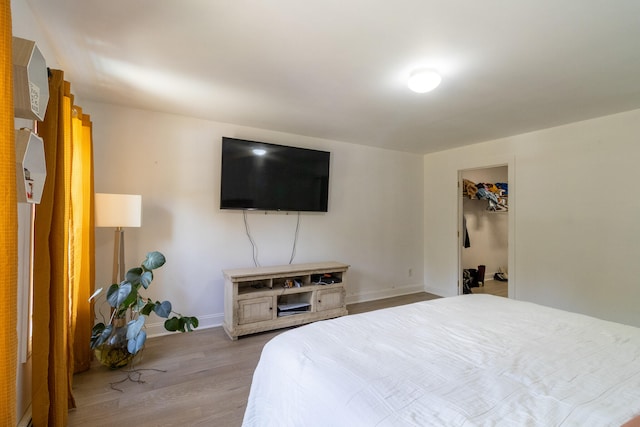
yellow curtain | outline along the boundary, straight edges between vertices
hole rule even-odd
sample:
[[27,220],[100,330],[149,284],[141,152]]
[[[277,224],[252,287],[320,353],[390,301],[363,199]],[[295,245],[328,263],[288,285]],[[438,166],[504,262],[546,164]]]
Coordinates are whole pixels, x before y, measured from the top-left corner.
[[93,306],[87,302],[92,293],[92,286],[95,275],[93,262],[95,250],[94,236],[93,197],[94,192],[93,181],[92,124],[88,115],[83,115],[81,107],[74,107],[72,114],[72,150],[71,195],[72,225],[71,232],[70,252],[72,260],[70,276],[71,282],[71,296],[70,336],[73,340],[74,366],[73,372],[79,372],[89,369],[92,354],[90,348],[90,339],[94,316]]
[[63,71],[51,70],[49,89],[50,97],[44,122],[40,123],[39,132],[44,141],[47,175],[41,202],[36,208],[35,221],[33,337],[33,394],[32,413],[34,425],[66,426],[68,409],[75,406],[72,390],[73,373],[76,365],[84,369],[88,368],[91,356],[88,350],[89,332],[85,332],[86,327],[92,328],[93,318],[88,300],[94,281],[92,264],[94,259],[93,226],[93,164],[90,120],[73,103],[69,83],[64,81]]
[[16,389],[18,336],[15,327],[17,323],[17,252],[17,200],[15,158],[12,52],[12,33],[10,0],[0,0],[0,69],[0,202],[1,213],[0,220],[0,312],[6,321],[5,327],[0,328],[0,425],[15,426],[17,422],[16,406],[17,402]]

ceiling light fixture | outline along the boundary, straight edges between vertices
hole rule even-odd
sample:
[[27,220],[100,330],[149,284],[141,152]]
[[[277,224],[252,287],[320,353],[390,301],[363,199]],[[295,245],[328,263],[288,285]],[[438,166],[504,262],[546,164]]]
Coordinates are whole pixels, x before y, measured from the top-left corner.
[[441,77],[435,70],[431,69],[417,69],[412,72],[409,78],[408,83],[408,87],[413,91],[417,93],[425,93],[430,91],[434,89],[439,85],[441,81]]

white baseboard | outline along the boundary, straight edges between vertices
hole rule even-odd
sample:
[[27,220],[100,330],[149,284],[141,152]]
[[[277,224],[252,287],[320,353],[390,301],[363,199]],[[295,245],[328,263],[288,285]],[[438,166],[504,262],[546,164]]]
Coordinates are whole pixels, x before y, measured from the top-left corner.
[[433,294],[442,297],[449,297],[458,295],[457,290],[457,288],[453,289],[447,288],[448,289],[434,287],[426,285],[424,289],[425,292]]
[[371,301],[387,298],[411,294],[425,291],[423,284],[415,284],[377,291],[364,293],[353,295],[347,297],[347,304],[357,303]]

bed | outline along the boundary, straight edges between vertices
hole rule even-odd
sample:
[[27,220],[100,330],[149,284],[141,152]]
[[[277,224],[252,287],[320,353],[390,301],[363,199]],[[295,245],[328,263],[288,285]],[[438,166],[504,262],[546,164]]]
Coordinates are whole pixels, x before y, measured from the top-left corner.
[[619,426],[640,414],[640,328],[628,326],[525,302],[487,295],[471,294],[422,302],[319,322],[283,332],[265,345],[255,372],[242,426],[546,426]]

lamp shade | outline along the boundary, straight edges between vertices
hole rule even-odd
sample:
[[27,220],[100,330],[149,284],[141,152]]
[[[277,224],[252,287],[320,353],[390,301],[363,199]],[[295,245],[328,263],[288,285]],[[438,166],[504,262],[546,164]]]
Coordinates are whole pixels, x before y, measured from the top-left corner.
[[96,227],[141,227],[141,195],[115,194],[95,193],[95,223]]

